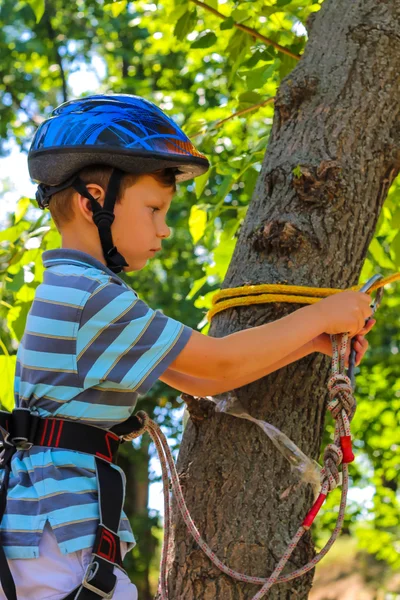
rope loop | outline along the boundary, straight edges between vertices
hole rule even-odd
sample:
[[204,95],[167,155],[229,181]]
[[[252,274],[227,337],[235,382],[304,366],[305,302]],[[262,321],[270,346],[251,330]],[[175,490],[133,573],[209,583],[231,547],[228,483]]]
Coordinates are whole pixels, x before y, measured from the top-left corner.
[[144,411],[140,410],[135,415],[142,425],[140,429],[131,432],[123,436],[124,441],[131,441],[141,436],[147,430],[150,419],[149,415]]
[[340,483],[340,475],[338,467],[342,463],[343,457],[343,453],[340,447],[333,443],[327,445],[324,451],[324,466],[321,472],[321,481],[322,487],[326,486],[329,492],[333,491]]
[[356,409],[356,401],[353,395],[352,385],[349,377],[343,373],[336,373],[331,376],[328,382],[328,387],[330,399],[328,402],[327,407],[335,420],[337,420],[343,409],[351,422]]

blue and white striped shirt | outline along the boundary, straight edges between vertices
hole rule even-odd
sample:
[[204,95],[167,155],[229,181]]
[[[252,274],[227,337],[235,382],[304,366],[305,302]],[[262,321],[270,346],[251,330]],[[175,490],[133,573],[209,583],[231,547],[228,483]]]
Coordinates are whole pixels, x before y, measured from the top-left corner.
[[[41,416],[60,417],[98,426],[105,429],[124,421],[133,413],[139,394],[145,394],[186,345],[192,332],[190,328],[148,307],[126,283],[94,257],[74,249],[60,249],[43,252],[44,282],[38,286],[18,351],[15,381],[15,401],[17,407],[35,407]],[[61,552],[68,553],[93,546],[99,516],[94,457],[80,452],[35,446],[27,451],[19,451],[13,456],[6,511],[0,526],[2,541],[7,558],[37,558],[40,537],[47,519],[55,533]],[[135,541],[127,517],[122,512],[119,537],[133,547]]]

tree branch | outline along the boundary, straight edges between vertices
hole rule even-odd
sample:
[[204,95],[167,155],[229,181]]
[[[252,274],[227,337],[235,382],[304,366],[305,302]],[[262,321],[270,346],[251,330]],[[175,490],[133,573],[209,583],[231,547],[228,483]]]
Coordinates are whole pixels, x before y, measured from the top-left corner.
[[58,46],[56,39],[56,35],[51,23],[51,15],[48,11],[47,18],[47,26],[49,38],[51,40],[54,49],[56,62],[59,66],[62,83],[63,102],[66,102],[68,99],[68,95],[66,78],[62,63],[62,59],[59,53]]
[[[3,81],[4,89],[5,93],[9,93],[11,97],[13,105],[15,106],[17,110],[20,110],[27,116],[29,124],[36,128],[43,120],[39,115],[31,115],[29,111],[24,107],[23,107],[21,102],[10,85],[6,84],[5,85]],[[1,79],[3,79],[4,74],[0,74]]]
[[[228,117],[216,123],[212,128],[218,128],[222,126],[226,122],[236,117],[247,113],[253,110],[274,102],[275,97],[271,97],[266,100],[260,103],[241,110],[234,113]],[[202,130],[191,136],[191,138],[195,137],[204,133]]]
[[[269,38],[265,37],[255,29],[238,23],[232,24],[237,28],[248,33],[252,36],[264,42],[265,44],[273,46],[275,49],[297,60],[300,60],[301,56],[297,55]],[[189,0],[197,5],[211,12],[215,15],[224,20],[228,17],[220,12],[219,11],[199,0]]]

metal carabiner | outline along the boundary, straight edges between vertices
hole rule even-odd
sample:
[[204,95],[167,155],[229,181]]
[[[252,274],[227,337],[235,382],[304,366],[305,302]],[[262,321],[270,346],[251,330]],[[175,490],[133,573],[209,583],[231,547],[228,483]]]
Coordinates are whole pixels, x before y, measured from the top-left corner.
[[[355,377],[354,373],[356,356],[356,352],[354,348],[355,338],[352,338],[351,343],[351,348],[349,360],[349,365],[347,373],[348,377],[350,378],[353,390],[355,389]],[[375,282],[383,278],[381,274],[376,274],[368,280],[362,287],[359,291],[362,292],[367,293],[375,283]],[[379,307],[381,303],[384,291],[384,287],[378,289],[375,299],[371,305],[373,311],[373,315]],[[366,322],[370,319],[367,319],[366,321]]]

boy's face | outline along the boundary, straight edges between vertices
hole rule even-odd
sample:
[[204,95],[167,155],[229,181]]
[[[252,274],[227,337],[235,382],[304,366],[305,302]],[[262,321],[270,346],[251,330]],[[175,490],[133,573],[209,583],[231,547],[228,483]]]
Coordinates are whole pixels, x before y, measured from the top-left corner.
[[129,266],[123,269],[127,272],[143,269],[148,260],[155,256],[157,250],[161,249],[163,239],[169,237],[170,230],[166,223],[166,216],[174,195],[174,189],[164,187],[150,175],[145,174],[132,186],[126,189],[122,201],[116,204],[114,210],[115,218],[112,228],[113,241],[118,250],[124,257]]

